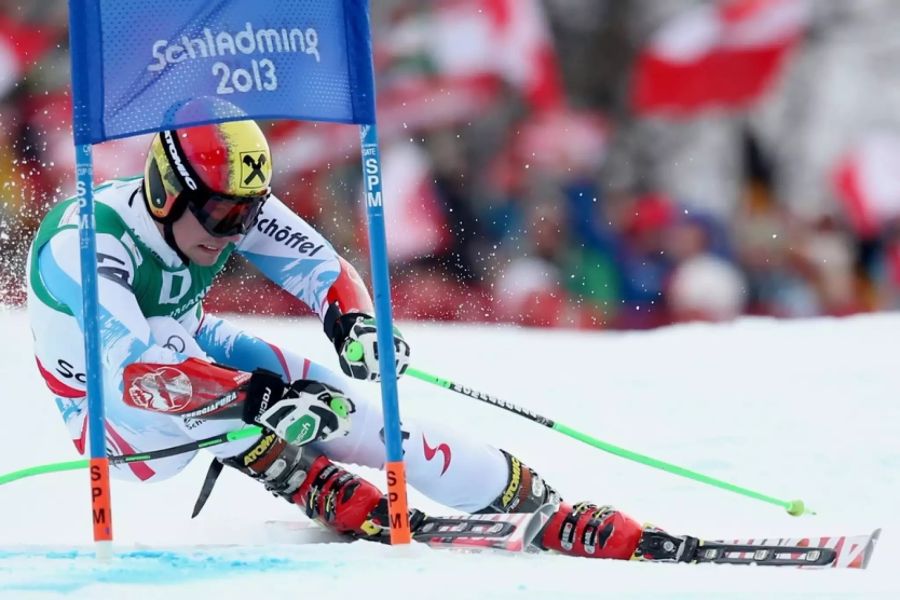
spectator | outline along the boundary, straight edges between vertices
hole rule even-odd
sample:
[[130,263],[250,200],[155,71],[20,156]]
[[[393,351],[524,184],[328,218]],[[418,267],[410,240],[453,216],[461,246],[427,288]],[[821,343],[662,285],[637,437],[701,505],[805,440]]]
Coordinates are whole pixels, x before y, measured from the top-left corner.
[[[394,211],[391,239],[395,311],[402,318],[512,322],[536,326],[642,329],[686,320],[729,320],[741,314],[801,317],[900,307],[899,152],[893,131],[900,128],[895,99],[900,80],[888,66],[896,49],[884,32],[900,22],[898,5],[884,0],[862,3],[816,2],[810,14],[798,12],[791,46],[776,74],[751,103],[702,108],[677,117],[634,109],[628,92],[636,67],[657,30],[700,6],[706,14],[742,18],[780,3],[700,0],[671,1],[555,0],[498,3],[485,0],[387,0],[372,4],[382,149],[385,156],[386,211]],[[54,201],[73,192],[65,1],[26,3],[0,0],[0,130],[0,302],[22,303],[22,263],[35,225]],[[279,122],[267,126],[281,163],[275,166],[280,197],[324,232],[350,259],[368,252],[361,195],[357,131],[340,125]],[[219,311],[232,307],[276,314],[303,314],[300,306],[275,292],[246,298],[243,285],[252,274],[235,261],[211,302]],[[138,174],[147,140],[134,139],[99,145],[95,154],[97,179]],[[505,19],[497,6],[520,7]]]

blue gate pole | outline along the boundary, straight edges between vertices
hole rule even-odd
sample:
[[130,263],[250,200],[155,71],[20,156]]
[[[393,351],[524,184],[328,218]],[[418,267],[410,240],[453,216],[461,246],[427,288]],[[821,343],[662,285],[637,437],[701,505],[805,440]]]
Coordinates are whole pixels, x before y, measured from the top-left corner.
[[79,229],[85,351],[90,453],[90,474],[93,532],[98,557],[108,557],[111,553],[112,531],[112,519],[109,480],[109,467],[105,439],[105,415],[101,353],[101,337],[99,332],[96,239],[93,190],[92,148],[90,144],[76,144],[76,195],[79,205]]
[[382,193],[381,164],[376,125],[360,125],[361,150],[364,186],[365,191],[372,281],[379,356],[386,456],[385,469],[387,475],[391,544],[409,544],[411,537],[409,526],[405,470],[403,456],[401,424],[399,414],[389,273]]
[[90,460],[89,465],[93,535],[98,559],[111,557],[113,534],[108,462],[105,439],[105,416],[101,354],[101,337],[99,329],[99,308],[97,282],[97,264],[93,185],[93,163],[89,119],[89,64],[85,34],[87,26],[96,15],[91,14],[86,2],[70,0],[69,4],[73,122],[76,169],[76,195],[79,205],[79,228],[85,368],[87,395]]

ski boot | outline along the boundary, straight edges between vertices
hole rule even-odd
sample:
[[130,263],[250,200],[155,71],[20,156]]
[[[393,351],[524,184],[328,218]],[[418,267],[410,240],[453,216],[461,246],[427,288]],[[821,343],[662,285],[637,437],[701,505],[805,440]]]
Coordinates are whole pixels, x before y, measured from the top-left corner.
[[506,459],[508,468],[508,479],[505,488],[488,506],[474,513],[479,514],[516,513],[534,512],[548,503],[559,504],[560,498],[556,491],[544,482],[542,478],[532,469],[525,465],[517,458],[504,450],[500,450]]
[[[359,539],[390,543],[390,527],[387,497],[374,485],[334,464],[323,454],[314,460],[308,471],[306,479],[291,497],[293,502],[305,508],[307,516],[335,531]],[[410,530],[414,532],[426,516],[420,511],[412,508],[409,515]]]
[[597,558],[630,559],[638,547],[642,532],[640,525],[634,520],[609,506],[599,506],[583,502],[572,506],[562,503],[537,538],[536,543],[541,549],[554,551],[573,556]]
[[599,507],[584,502],[573,506],[562,502],[557,492],[551,487],[532,469],[502,449],[509,468],[507,485],[498,497],[487,507],[475,514],[535,512],[547,504],[557,505],[555,511],[532,543],[538,548],[576,556],[629,559],[634,552],[641,534],[640,525],[625,515],[608,507]]
[[[337,465],[308,446],[299,447],[288,444],[273,434],[269,433],[262,436],[257,444],[242,454],[225,460],[225,464],[232,466],[258,480],[271,492],[302,508],[308,517],[329,529],[355,538],[389,542],[388,506],[386,498],[379,489],[369,482]],[[424,514],[413,509],[410,513],[410,527],[414,530],[424,518]]]

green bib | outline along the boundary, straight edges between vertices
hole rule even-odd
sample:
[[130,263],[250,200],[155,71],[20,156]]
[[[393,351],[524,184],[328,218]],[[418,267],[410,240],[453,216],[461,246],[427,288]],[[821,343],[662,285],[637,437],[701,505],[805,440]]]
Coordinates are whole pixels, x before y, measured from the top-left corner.
[[[115,209],[98,199],[95,204],[96,234],[109,234],[122,241],[132,261],[134,276],[131,286],[144,317],[167,316],[178,319],[193,310],[200,312],[200,304],[216,276],[223,268],[234,249],[231,244],[225,248],[216,263],[211,266],[200,266],[192,263],[188,266],[168,267],[158,255],[138,237]],[[30,271],[32,288],[39,299],[53,309],[72,315],[71,310],[50,295],[40,278],[37,259],[40,249],[57,233],[64,230],[77,228],[77,220],[65,217],[78,199],[71,198],[57,204],[42,221],[32,245]],[[96,187],[98,193],[111,184]],[[103,267],[103,258],[99,257],[98,263]]]

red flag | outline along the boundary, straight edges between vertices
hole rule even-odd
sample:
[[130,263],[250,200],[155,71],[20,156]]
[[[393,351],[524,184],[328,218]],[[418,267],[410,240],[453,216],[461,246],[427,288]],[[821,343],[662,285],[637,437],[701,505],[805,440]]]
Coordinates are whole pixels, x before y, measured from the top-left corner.
[[810,11],[807,0],[731,0],[721,4],[699,6],[682,13],[659,29],[638,58],[632,93],[633,108],[640,113],[665,113],[684,116],[715,106],[721,106],[733,109],[744,108],[757,100],[771,87],[792,49],[801,40],[809,20]]
[[832,179],[838,198],[842,203],[852,224],[858,233],[865,237],[873,237],[878,234],[885,221],[900,218],[900,136],[892,133],[874,133],[867,136],[849,150],[838,162],[834,170]]

